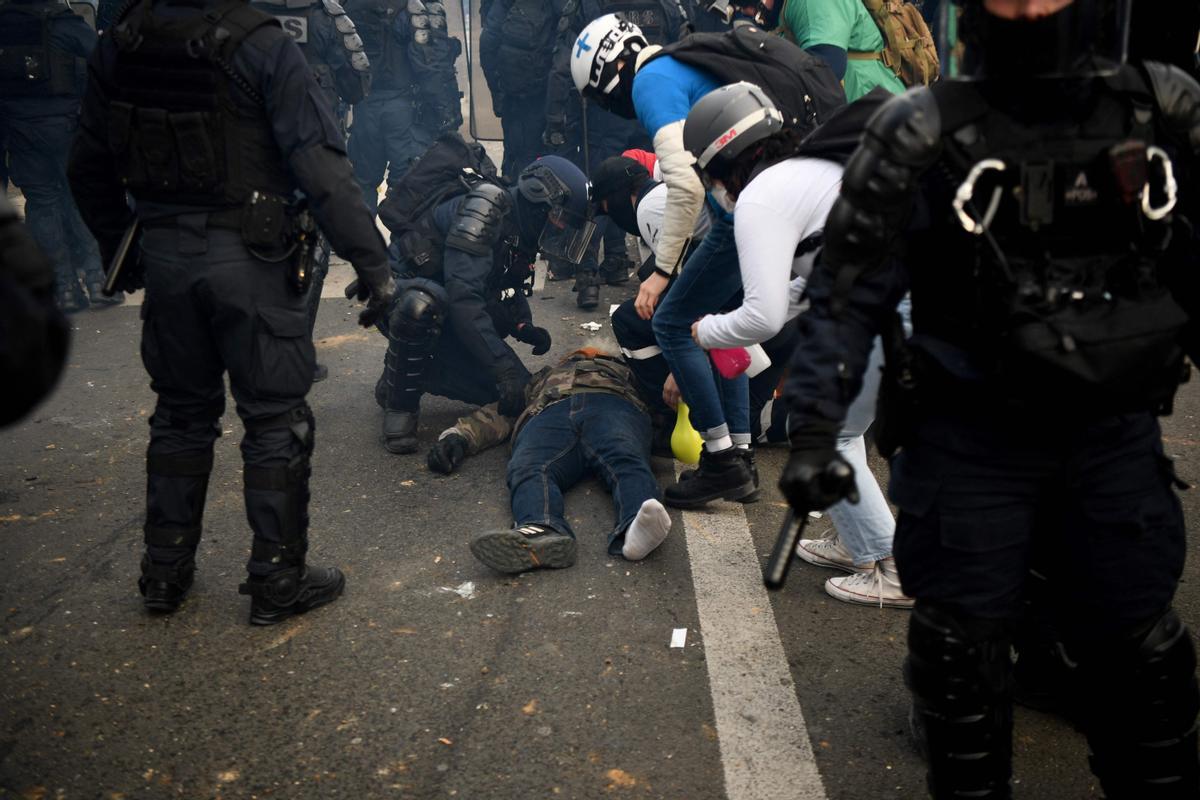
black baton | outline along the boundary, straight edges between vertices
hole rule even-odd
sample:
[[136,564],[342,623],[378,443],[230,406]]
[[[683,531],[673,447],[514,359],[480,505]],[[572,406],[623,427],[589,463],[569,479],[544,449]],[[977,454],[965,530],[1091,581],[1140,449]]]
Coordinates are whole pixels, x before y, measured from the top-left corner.
[[102,292],[106,296],[111,297],[116,293],[118,284],[123,274],[130,250],[140,231],[140,220],[135,217],[123,235],[116,252],[109,266]]
[[764,584],[768,590],[779,590],[784,584],[799,541],[805,529],[808,518],[808,513],[800,515],[798,522],[796,512],[789,508],[767,565],[764,577]]

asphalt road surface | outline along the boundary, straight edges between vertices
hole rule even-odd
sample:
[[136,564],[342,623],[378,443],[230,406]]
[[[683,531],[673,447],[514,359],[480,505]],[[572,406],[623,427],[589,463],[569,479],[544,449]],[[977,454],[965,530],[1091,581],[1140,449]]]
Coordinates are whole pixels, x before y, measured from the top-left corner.
[[[248,599],[237,594],[251,538],[241,508],[240,422],[228,411],[209,494],[196,586],[182,610],[166,618],[145,615],[136,589],[144,502],[143,457],[153,399],[138,356],[139,322],[136,305],[78,314],[70,366],[54,397],[0,438],[0,797],[45,798],[670,798],[674,799],[923,798],[923,767],[907,736],[907,695],[900,677],[908,612],[846,605],[826,597],[820,584],[833,573],[798,563],[784,592],[768,597],[757,578],[785,509],[774,486],[785,453],[762,452],[763,500],[749,507],[717,503],[709,512],[673,513],[673,531],[659,551],[636,565],[604,554],[612,507],[600,483],[585,483],[568,496],[569,515],[581,541],[578,564],[568,570],[501,577],[474,561],[466,546],[471,533],[510,524],[502,447],[476,457],[449,479],[428,473],[422,456],[392,457],[379,444],[380,413],[371,394],[386,349],[380,335],[357,328],[351,302],[327,297],[317,327],[319,356],[331,373],[309,396],[318,422],[312,493],[312,563],[337,563],[349,576],[342,601],[270,629],[247,626]],[[1015,741],[1017,798],[1099,798],[1079,733],[1056,718],[1018,709]],[[550,283],[531,300],[536,318],[555,338],[550,355],[526,360],[537,366],[605,336],[608,306],[632,294],[632,287],[605,288],[600,309],[580,313],[567,283]],[[1182,389],[1175,416],[1165,422],[1169,448],[1185,480],[1200,481],[1197,384]],[[422,453],[465,407],[428,397],[421,419]],[[1199,597],[1194,558],[1177,595],[1183,619],[1197,626]],[[1191,520],[1198,512],[1196,491],[1182,495]],[[326,288],[329,297],[347,276],[343,265]],[[655,465],[665,483],[675,467],[664,459]]]

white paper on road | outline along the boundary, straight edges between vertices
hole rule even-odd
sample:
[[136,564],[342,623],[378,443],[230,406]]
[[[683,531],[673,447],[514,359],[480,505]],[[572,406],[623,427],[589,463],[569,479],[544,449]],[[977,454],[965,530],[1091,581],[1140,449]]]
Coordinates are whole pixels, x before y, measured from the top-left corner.
[[685,646],[687,634],[687,628],[675,628],[673,631],[670,643],[670,648],[682,648]]

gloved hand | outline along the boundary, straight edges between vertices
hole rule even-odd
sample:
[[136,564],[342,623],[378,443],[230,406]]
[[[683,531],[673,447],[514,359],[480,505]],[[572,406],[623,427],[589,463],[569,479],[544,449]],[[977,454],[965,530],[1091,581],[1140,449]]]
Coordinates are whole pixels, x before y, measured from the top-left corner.
[[844,499],[852,503],[860,501],[856,486],[854,469],[836,450],[837,429],[830,426],[812,426],[793,432],[791,436],[792,451],[779,482],[780,489],[797,514],[823,510]]
[[522,323],[517,326],[515,337],[518,341],[532,345],[532,354],[536,356],[545,354],[550,349],[552,342],[550,333],[546,329],[535,326],[531,323]]
[[502,415],[512,418],[518,417],[526,408],[525,387],[528,382],[528,375],[513,375],[501,377],[497,380],[497,388],[499,396],[498,409]]
[[543,144],[548,147],[558,148],[565,144],[565,119],[561,118],[547,118],[546,125],[542,137]]
[[441,438],[429,451],[427,455],[427,466],[434,472],[447,475],[455,471],[461,464],[466,456],[468,448],[467,440],[459,434],[453,433]]
[[391,271],[385,263],[367,268],[356,268],[358,279],[351,282],[346,288],[344,296],[366,302],[366,306],[359,316],[359,324],[366,328],[372,327],[388,311],[396,293],[396,284]]

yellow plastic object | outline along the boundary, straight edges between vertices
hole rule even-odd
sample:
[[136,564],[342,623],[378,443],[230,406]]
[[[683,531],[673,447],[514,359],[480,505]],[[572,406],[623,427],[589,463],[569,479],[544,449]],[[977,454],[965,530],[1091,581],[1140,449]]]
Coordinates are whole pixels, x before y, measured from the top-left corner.
[[671,437],[671,447],[674,457],[684,463],[691,465],[698,464],[703,444],[702,437],[693,427],[690,421],[689,410],[685,402],[679,401],[677,411],[677,421]]

